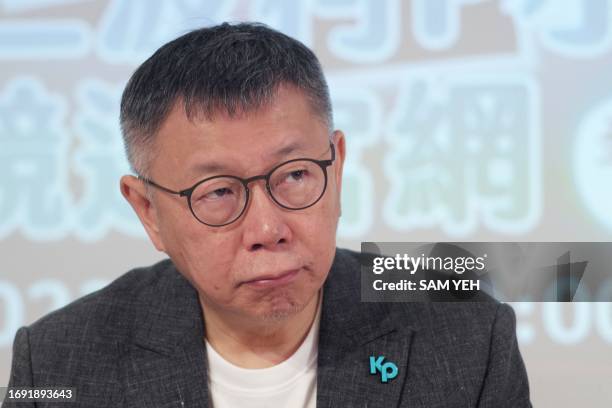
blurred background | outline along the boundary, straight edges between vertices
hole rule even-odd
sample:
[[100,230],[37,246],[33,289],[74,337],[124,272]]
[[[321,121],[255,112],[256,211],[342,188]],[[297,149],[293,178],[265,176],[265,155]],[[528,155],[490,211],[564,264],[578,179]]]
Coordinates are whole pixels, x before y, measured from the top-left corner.
[[[348,146],[339,245],[359,249],[361,241],[612,241],[612,0],[302,0],[167,0],[0,0],[0,386],[8,383],[12,341],[17,328],[104,285],[131,268],[150,264],[164,257],[153,249],[136,217],[120,195],[117,179],[128,171],[117,121],[120,94],[132,71],[162,44],[188,30],[225,21],[262,21],[306,43],[321,58],[332,91],[336,126],[346,132]],[[518,336],[529,374],[534,407],[608,407],[612,405],[612,303],[515,303]],[[611,290],[612,278],[597,291]]]

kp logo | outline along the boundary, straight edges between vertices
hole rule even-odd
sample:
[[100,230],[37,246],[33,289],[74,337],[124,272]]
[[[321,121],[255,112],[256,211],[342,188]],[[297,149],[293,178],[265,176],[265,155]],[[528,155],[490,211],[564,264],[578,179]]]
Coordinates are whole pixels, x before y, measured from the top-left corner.
[[391,362],[387,362],[383,364],[385,357],[381,356],[377,357],[371,356],[369,357],[370,367],[370,374],[375,375],[377,371],[381,373],[381,382],[386,383],[390,380],[396,377],[398,373],[398,369],[396,365]]

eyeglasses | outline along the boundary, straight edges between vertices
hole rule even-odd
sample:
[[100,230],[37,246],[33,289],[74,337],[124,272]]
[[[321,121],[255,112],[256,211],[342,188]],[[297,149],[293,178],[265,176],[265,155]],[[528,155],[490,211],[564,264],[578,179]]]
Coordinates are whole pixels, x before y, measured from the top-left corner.
[[327,182],[327,167],[331,166],[335,159],[334,144],[330,142],[331,160],[317,160],[306,158],[300,158],[287,161],[276,166],[266,174],[255,176],[245,179],[230,175],[220,175],[207,178],[200,181],[190,188],[178,192],[162,186],[147,178],[138,176],[143,182],[168,193],[178,195],[187,198],[189,207],[195,218],[203,224],[214,227],[221,227],[232,223],[242,216],[247,207],[250,191],[248,185],[252,182],[258,180],[265,180],[266,190],[274,202],[281,207],[290,210],[301,210],[312,206],[320,200],[326,190]]

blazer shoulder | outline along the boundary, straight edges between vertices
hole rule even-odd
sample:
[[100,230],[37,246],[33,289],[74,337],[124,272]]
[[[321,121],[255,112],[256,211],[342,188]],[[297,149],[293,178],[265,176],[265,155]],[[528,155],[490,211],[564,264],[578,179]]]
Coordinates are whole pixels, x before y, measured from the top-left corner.
[[[477,343],[485,348],[489,345],[494,330],[502,330],[508,333],[513,329],[512,323],[514,314],[510,306],[504,304],[483,293],[476,301],[446,302],[428,300],[416,302],[402,302],[373,305],[369,308],[384,309],[390,319],[397,321],[418,331],[420,336],[427,338],[436,338],[440,347],[450,345],[453,349],[458,342],[468,341]],[[360,286],[358,277],[361,265],[369,265],[377,254],[365,253],[344,249],[338,249],[334,261],[336,274],[335,279],[345,285]],[[362,304],[360,310],[365,308]],[[379,313],[376,318],[381,318]],[[358,296],[356,291],[354,296]]]
[[119,277],[103,288],[76,300],[63,307],[44,316],[29,326],[30,339],[34,345],[38,339],[52,340],[63,339],[104,338],[123,335],[122,331],[132,315],[134,310],[138,309],[138,305],[149,300],[155,287],[177,273],[171,261],[167,259],[148,267],[135,268]]
[[339,263],[345,269],[350,269],[365,265],[371,262],[373,258],[377,256],[376,254],[366,253],[344,248],[337,248],[335,261]]
[[512,310],[509,306],[492,299],[490,300],[475,302],[432,302],[424,303],[425,308],[422,312],[422,316],[421,323],[423,327],[442,326],[446,328],[449,333],[470,334],[470,338],[479,337],[489,339],[499,314],[504,314],[508,309]]

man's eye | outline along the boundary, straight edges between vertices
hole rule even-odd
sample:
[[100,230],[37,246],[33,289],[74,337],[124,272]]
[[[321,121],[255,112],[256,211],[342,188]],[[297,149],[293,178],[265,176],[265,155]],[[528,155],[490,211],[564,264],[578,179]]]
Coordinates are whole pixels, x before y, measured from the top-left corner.
[[230,195],[234,193],[233,192],[230,188],[218,188],[204,195],[202,198],[208,200],[214,200],[222,198]]
[[286,182],[291,182],[300,181],[306,177],[307,177],[308,173],[308,171],[303,169],[301,170],[295,170],[288,173],[285,179]]

